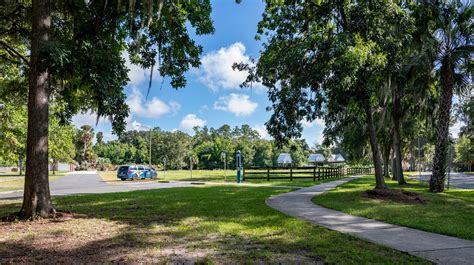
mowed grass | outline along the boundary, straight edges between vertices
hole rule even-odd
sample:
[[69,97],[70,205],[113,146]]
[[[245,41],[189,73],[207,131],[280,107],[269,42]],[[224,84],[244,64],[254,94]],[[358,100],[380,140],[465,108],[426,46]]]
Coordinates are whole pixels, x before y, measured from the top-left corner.
[[[23,190],[24,186],[24,182],[25,176],[23,175],[18,175],[18,173],[14,172],[0,172],[0,192]],[[56,172],[56,174],[53,174],[53,172],[50,172],[49,177],[49,182],[54,181],[64,177],[66,172]]]
[[[198,181],[203,182],[232,183],[236,183],[236,170],[227,170],[226,175],[224,174],[224,170],[193,170],[192,173],[188,170],[167,170],[166,172],[158,171],[158,176],[157,181]],[[293,181],[286,179],[272,179],[268,181],[264,179],[249,179],[245,180],[245,183],[273,186],[285,186],[306,187],[311,186],[328,181],[335,180],[336,178],[312,181],[312,179],[302,179],[294,178]],[[101,171],[97,173],[102,177],[102,179],[110,184],[120,184],[121,180],[116,178],[116,171]],[[151,180],[143,180],[147,182]]]
[[[165,189],[103,194],[58,197],[53,200],[58,210],[74,212],[74,218],[56,220],[43,220],[31,222],[0,223],[0,263],[13,262],[84,263],[120,262],[125,263],[183,263],[254,264],[269,263],[298,264],[321,263],[346,264],[429,264],[424,260],[377,245],[287,216],[264,205],[267,197],[291,190],[265,187],[202,186],[201,187]],[[19,209],[20,201],[0,200],[0,217]]]
[[362,192],[374,187],[374,176],[367,176],[360,179],[354,180],[338,187],[328,192],[313,198],[313,202],[322,206],[342,211],[351,214],[378,220],[390,223],[436,233],[448,235],[471,240],[474,240],[474,190],[451,190],[440,193],[429,193],[427,184],[414,181],[407,178],[409,184],[401,187],[394,181],[386,180],[388,186],[392,189],[402,189],[418,193],[422,197],[428,200],[425,204],[405,204],[372,199],[361,196]]

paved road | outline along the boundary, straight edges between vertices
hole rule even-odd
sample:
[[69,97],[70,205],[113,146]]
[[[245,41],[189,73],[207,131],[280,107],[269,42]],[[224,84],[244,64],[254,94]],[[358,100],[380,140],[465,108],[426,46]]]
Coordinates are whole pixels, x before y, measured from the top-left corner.
[[[450,186],[453,186],[458,188],[467,189],[474,189],[474,175],[470,175],[461,173],[450,173]],[[421,175],[421,181],[428,182],[431,176],[431,172],[422,172]],[[418,174],[411,176],[411,178],[416,180],[420,180],[420,178]]]
[[374,243],[387,246],[391,248],[424,258],[439,264],[474,264],[474,241],[466,240],[457,238],[418,230],[385,223],[365,218],[355,216],[322,207],[315,204],[311,201],[312,197],[319,195],[342,184],[354,179],[358,177],[351,177],[326,183],[271,197],[266,202],[268,206],[287,214],[299,218],[324,227],[361,238]]
[[[122,191],[141,190],[163,188],[186,187],[193,185],[189,183],[174,182],[170,183],[163,183],[147,181],[145,182],[141,181],[137,182],[127,181],[118,183],[114,186],[103,181],[97,173],[92,171],[84,171],[82,172],[76,172],[69,174],[62,178],[50,183],[51,194],[54,195],[89,194],[94,193],[122,192]],[[14,192],[12,193],[0,193],[0,199],[22,197],[24,192]]]

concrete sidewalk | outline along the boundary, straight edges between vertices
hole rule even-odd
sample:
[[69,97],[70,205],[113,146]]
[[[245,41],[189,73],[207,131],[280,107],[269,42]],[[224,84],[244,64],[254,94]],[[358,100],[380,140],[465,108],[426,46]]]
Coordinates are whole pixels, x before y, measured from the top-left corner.
[[267,205],[275,209],[287,214],[333,230],[352,235],[374,243],[382,245],[417,256],[424,258],[439,264],[474,264],[474,241],[467,240],[418,230],[385,223],[365,218],[355,216],[322,207],[315,204],[311,201],[312,197],[319,195],[342,184],[359,177],[355,176],[321,184],[272,197],[266,200]]

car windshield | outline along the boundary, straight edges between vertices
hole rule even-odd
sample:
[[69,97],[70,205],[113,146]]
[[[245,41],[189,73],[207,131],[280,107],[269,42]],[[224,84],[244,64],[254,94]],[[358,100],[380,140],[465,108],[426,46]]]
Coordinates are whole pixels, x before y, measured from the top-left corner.
[[128,166],[121,166],[119,169],[119,171],[127,171],[128,170]]
[[132,166],[131,168],[130,166],[130,170],[137,170],[137,167]]
[[140,170],[144,170],[144,167],[143,166],[139,166],[138,169]]

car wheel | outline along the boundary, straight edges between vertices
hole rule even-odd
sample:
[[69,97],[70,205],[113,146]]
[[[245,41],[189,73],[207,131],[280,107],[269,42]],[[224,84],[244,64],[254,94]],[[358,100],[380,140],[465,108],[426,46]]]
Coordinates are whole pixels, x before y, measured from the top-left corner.
[[138,175],[133,175],[132,179],[130,180],[134,181],[132,180],[137,180],[138,179]]
[[121,181],[125,181],[126,179],[125,178],[121,178]]

